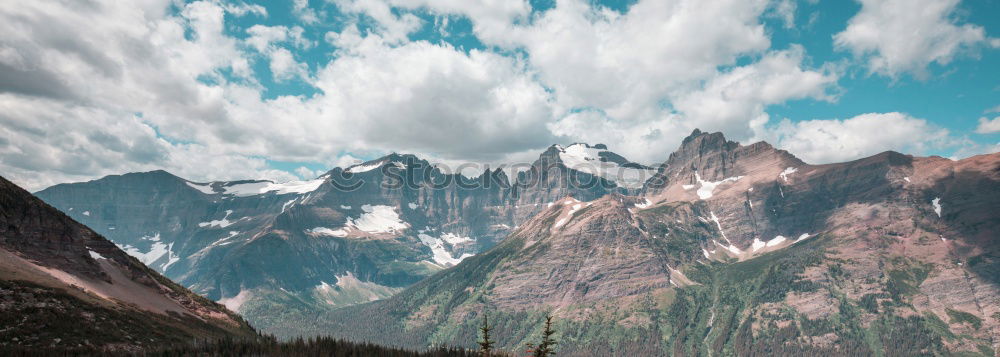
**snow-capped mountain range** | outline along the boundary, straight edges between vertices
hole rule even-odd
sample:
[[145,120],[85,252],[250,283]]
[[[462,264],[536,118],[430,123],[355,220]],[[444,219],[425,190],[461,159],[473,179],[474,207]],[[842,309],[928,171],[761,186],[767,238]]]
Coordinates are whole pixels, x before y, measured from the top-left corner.
[[[813,166],[764,142],[745,145],[726,140],[722,134],[695,131],[656,168],[629,161],[598,144],[552,145],[515,177],[489,170],[474,178],[445,173],[416,156],[395,154],[346,168],[336,168],[313,180],[281,184],[265,181],[195,183],[161,171],[110,176],[91,182],[57,185],[39,192],[37,196],[101,233],[140,260],[186,286],[243,314],[263,331],[289,336],[320,333],[415,348],[443,343],[464,345],[480,310],[498,311],[510,331],[528,331],[546,311],[560,313],[573,351],[619,355],[633,348],[597,343],[628,337],[649,342],[636,348],[683,351],[711,348],[715,354],[775,350],[839,354],[871,351],[876,345],[850,345],[850,352],[835,345],[858,340],[846,334],[876,328],[849,321],[879,321],[880,326],[933,327],[939,344],[913,351],[962,351],[999,343],[989,339],[1000,330],[1000,289],[996,280],[1000,251],[996,238],[1000,196],[1000,155],[984,155],[958,161],[888,152],[846,163]],[[770,326],[807,326],[803,319],[821,322],[794,330],[809,337],[791,342]],[[500,344],[523,347],[525,335],[513,334]],[[748,331],[763,337],[761,345],[745,342]],[[975,329],[961,321],[977,321]],[[716,341],[705,347],[696,341]]]
[[572,195],[588,201],[612,192],[637,193],[643,177],[651,177],[655,169],[628,161],[601,145],[574,144],[565,147],[553,144],[530,168],[511,181],[504,172],[487,171],[475,178],[445,173],[428,162],[412,155],[393,154],[345,168],[336,168],[312,180],[279,183],[263,180],[216,182],[195,182],[161,171],[115,175],[88,182],[57,185],[38,192],[38,196],[114,241],[120,248],[156,270],[206,296],[244,314],[260,328],[282,318],[267,306],[276,303],[302,311],[332,308],[383,298],[425,277],[495,245],[521,223],[560,198]]

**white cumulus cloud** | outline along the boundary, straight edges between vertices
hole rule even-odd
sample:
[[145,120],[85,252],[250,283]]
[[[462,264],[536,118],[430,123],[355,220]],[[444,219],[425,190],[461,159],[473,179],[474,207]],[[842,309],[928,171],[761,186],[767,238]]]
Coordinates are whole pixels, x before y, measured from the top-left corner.
[[[487,163],[534,159],[540,149],[557,142],[599,142],[635,161],[661,163],[692,128],[723,132],[737,141],[766,138],[818,162],[858,156],[881,148],[921,152],[949,143],[948,133],[922,120],[898,113],[868,114],[849,119],[771,123],[768,107],[798,100],[837,102],[842,66],[816,63],[800,45],[773,48],[761,17],[777,16],[788,26],[794,26],[796,3],[782,0],[639,0],[620,11],[582,0],[559,0],[548,10],[533,13],[529,2],[521,0],[297,0],[289,3],[293,23],[275,23],[264,8],[249,1],[129,1],[95,0],[72,5],[54,0],[39,0],[0,8],[0,172],[33,189],[59,182],[89,179],[108,174],[162,168],[195,180],[262,178],[284,180],[315,175],[314,165],[343,166],[391,151],[413,153],[444,163],[471,161]],[[897,50],[888,36],[856,36],[877,12],[867,2],[837,40],[840,47],[886,64],[876,72],[915,72],[931,63],[943,63],[984,41],[974,36],[982,28],[956,23],[954,0],[926,7],[931,15],[903,14],[884,30],[895,33],[908,31],[909,18],[918,18],[934,30]],[[471,50],[435,40],[413,40],[414,34],[428,29],[442,34],[463,15],[472,22],[472,34],[485,45]],[[312,86],[309,95],[273,95],[260,79],[269,72],[281,84]],[[851,131],[874,122],[912,127],[850,137]],[[268,161],[309,163],[291,173],[270,168]],[[898,136],[922,139],[916,144],[898,140]]]
[[949,135],[948,130],[932,125],[925,120],[897,112],[869,113],[842,120],[838,119],[825,120],[821,119],[793,122],[786,120],[767,132],[761,134],[760,139],[764,139],[812,164],[821,164],[853,160],[890,150],[913,154],[923,154],[932,149],[953,146],[957,144]]
[[975,131],[976,133],[983,134],[989,134],[996,133],[1000,132],[1000,116],[989,119],[985,117],[980,118],[978,122],[979,123]]
[[871,72],[893,77],[909,72],[920,78],[926,77],[928,66],[933,63],[946,66],[957,56],[971,51],[984,44],[987,39],[983,27],[970,24],[959,24],[954,11],[960,0],[860,0],[863,9],[849,21],[847,28],[833,37],[837,48],[848,50],[857,56],[866,59]]

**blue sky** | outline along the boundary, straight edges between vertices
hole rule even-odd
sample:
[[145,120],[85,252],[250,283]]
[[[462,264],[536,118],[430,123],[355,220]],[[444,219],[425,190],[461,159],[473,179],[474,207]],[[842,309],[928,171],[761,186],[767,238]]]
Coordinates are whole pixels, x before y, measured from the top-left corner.
[[[962,56],[947,65],[934,64],[928,68],[928,78],[918,78],[908,74],[892,77],[873,75],[861,65],[845,69],[846,74],[837,81],[843,89],[837,101],[795,100],[769,107],[768,112],[791,120],[849,118],[859,113],[900,111],[922,118],[958,133],[972,133],[985,111],[1000,104],[1000,52],[993,50],[979,50],[968,56]],[[794,45],[802,45],[814,64],[852,60],[851,52],[834,49],[833,36],[844,30],[848,21],[861,10],[861,4],[854,2],[815,2],[803,1],[797,3],[793,28],[788,28],[778,16],[762,16],[774,48],[782,49]],[[451,15],[446,37],[441,34],[435,20],[440,17],[426,11],[414,11],[423,21],[419,30],[408,35],[409,40],[448,44],[457,48],[483,50],[489,48],[476,38],[470,18]],[[316,41],[317,46],[296,52],[297,57],[314,69],[327,62],[335,48],[321,38],[328,31],[340,31],[345,27],[344,16],[335,4],[312,0],[312,7],[327,13],[329,21],[306,27],[306,36]],[[292,26],[301,25],[286,2],[256,2],[267,9],[268,17],[230,16],[232,23],[226,30],[231,36],[246,38],[246,28],[258,24],[273,26]],[[966,0],[957,7],[952,16],[960,22],[982,26],[988,35],[1000,33],[1000,20],[990,14],[1000,14],[1000,3],[983,0]],[[318,90],[302,80],[272,81],[266,63],[260,61],[253,67],[265,89],[264,96],[270,98],[286,95],[314,95]],[[593,1],[596,6],[604,6],[625,14],[635,1]],[[532,13],[537,14],[555,6],[555,1],[531,1]],[[996,144],[998,135],[971,135],[967,138],[981,144]],[[947,148],[932,149],[928,154],[948,156],[953,153]],[[752,56],[742,60],[753,61]]]
[[196,181],[267,177],[279,181],[309,178],[326,170],[395,151],[414,153],[441,163],[477,162],[491,164],[529,161],[551,143],[600,142],[633,160],[654,164],[663,161],[693,128],[721,132],[743,144],[764,139],[814,164],[850,160],[887,150],[959,158],[1000,150],[1000,2],[984,0],[867,0],[857,1],[730,0],[524,1],[405,0],[189,1],[149,0],[134,2],[99,1],[71,6],[53,1],[21,3],[0,10],[0,121],[0,172],[31,189],[130,171],[165,169]]
[[[1000,53],[995,49],[978,51],[975,55],[959,57],[947,65],[932,64],[928,69],[929,77],[921,79],[908,74],[895,78],[869,74],[864,67],[852,67],[838,82],[845,89],[837,102],[817,102],[799,101],[771,108],[772,113],[795,120],[819,118],[845,118],[864,112],[902,111],[949,129],[981,144],[996,144],[998,135],[976,135],[972,133],[986,110],[997,106],[1000,95]],[[777,48],[794,43],[803,45],[815,63],[851,60],[851,53],[835,50],[832,39],[834,35],[844,30],[846,22],[862,8],[858,3],[825,1],[817,4],[801,3],[801,10],[817,15],[817,22],[806,31],[784,30],[773,19],[769,20],[774,31],[773,43]],[[954,16],[962,22],[982,26],[987,34],[994,35],[1000,33],[1000,20],[994,15],[1000,13],[1000,4],[994,1],[968,0],[959,4]],[[929,154],[949,156],[953,153],[946,148],[930,150]],[[803,25],[809,19],[802,16],[797,24]]]

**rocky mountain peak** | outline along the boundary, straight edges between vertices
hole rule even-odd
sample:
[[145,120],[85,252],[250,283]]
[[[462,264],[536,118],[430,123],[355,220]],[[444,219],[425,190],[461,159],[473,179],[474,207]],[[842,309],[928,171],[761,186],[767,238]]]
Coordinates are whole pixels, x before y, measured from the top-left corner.
[[565,150],[562,146],[557,144],[553,144],[540,154],[538,159],[533,163],[533,166],[545,167],[559,163],[561,163],[560,154]]
[[126,180],[143,181],[160,184],[170,183],[179,184],[184,182],[184,179],[169,172],[161,169],[162,170],[155,170],[144,172],[139,172],[127,173],[120,175],[115,175],[107,176],[101,179],[115,179]]
[[475,179],[479,182],[489,182],[494,184],[498,184],[503,185],[501,187],[505,187],[509,186],[510,182],[508,175],[501,169],[491,170],[488,166],[481,175],[480,175]]
[[[668,185],[662,193],[628,197],[611,191],[590,201],[554,189],[535,204],[540,209],[494,247],[410,287],[387,300],[333,312],[318,320],[323,328],[357,340],[412,343],[415,348],[442,342],[470,346],[469,327],[484,310],[510,330],[537,329],[539,315],[552,314],[565,321],[562,355],[678,355],[711,347],[713,355],[754,355],[787,351],[795,355],[956,354],[967,350],[993,356],[998,332],[997,224],[1000,153],[957,161],[915,157],[889,152],[840,164],[809,165],[764,142],[740,145],[716,133],[694,132],[660,170]],[[635,349],[608,347],[602,343],[622,335],[621,331],[641,345]],[[498,343],[513,348],[526,344],[522,334]],[[870,333],[880,336],[873,343],[854,337]],[[553,147],[556,159],[567,147]]]
[[698,157],[706,156],[715,153],[731,151],[740,146],[737,142],[726,140],[725,136],[721,132],[709,133],[695,129],[691,134],[683,140],[681,145],[675,152],[671,154],[669,161],[689,161]]
[[402,154],[394,152],[385,156],[346,167],[342,171],[355,174],[378,170],[388,165],[392,165],[403,170],[408,167],[421,168],[429,168],[434,167],[429,162],[412,154]]
[[574,143],[567,146],[553,145],[540,155],[533,165],[539,169],[548,170],[555,168],[565,168],[581,173],[598,177],[614,183],[618,186],[627,189],[636,189],[642,186],[643,182],[654,173],[655,169],[645,165],[631,161],[621,155],[609,150],[605,144]]
[[745,145],[729,140],[720,132],[710,133],[696,129],[683,140],[679,148],[669,155],[668,160],[661,165],[656,176],[646,182],[645,189],[649,192],[657,192],[672,184],[694,185],[701,180],[713,182],[750,174],[752,172],[766,172],[766,175],[771,175],[772,171],[780,172],[786,168],[806,165],[802,161],[785,151],[778,149],[763,141]]

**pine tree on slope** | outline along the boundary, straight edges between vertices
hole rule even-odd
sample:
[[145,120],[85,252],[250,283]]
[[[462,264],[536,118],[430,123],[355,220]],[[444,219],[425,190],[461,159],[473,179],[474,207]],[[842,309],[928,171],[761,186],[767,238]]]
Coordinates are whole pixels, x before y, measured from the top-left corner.
[[493,355],[493,348],[494,342],[491,340],[490,335],[491,328],[488,323],[488,314],[484,313],[483,318],[482,327],[481,325],[480,330],[483,336],[483,340],[478,342],[480,346],[480,356],[485,357],[489,357]]

